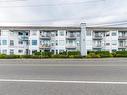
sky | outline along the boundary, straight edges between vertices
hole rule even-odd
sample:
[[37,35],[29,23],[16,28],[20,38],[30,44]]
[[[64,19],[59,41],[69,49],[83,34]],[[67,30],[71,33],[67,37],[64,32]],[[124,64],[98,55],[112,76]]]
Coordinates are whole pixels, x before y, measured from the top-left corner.
[[73,25],[71,26],[80,25],[80,23],[84,22],[88,25],[99,25],[117,23],[122,23],[127,21],[127,0],[0,0],[0,25],[37,25],[60,26],[66,26]]

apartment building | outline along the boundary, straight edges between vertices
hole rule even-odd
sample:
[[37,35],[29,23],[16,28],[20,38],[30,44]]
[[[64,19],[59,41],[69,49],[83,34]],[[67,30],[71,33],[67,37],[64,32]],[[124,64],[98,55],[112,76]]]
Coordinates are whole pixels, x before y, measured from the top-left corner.
[[81,25],[72,27],[72,26],[65,27],[61,27],[41,26],[0,26],[0,53],[5,54],[15,54],[20,55],[27,54],[31,54],[37,51],[50,51],[54,53],[55,54],[65,51],[81,51],[81,55],[87,55],[87,51],[111,51],[109,52],[118,51],[122,51],[127,49],[127,27],[87,27],[85,23],[81,23]]
[[50,51],[55,53],[56,54],[65,51],[80,51],[80,31],[80,27],[53,27],[29,26],[15,26],[17,27],[11,26],[1,26],[0,29],[0,53],[7,54],[16,54],[20,55],[27,54],[31,54],[35,52],[36,51]]

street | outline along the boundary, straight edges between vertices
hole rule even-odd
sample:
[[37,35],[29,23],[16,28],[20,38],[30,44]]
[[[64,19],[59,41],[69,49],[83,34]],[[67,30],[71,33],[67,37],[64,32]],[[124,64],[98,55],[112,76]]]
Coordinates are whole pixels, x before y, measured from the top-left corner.
[[31,59],[24,59],[20,60],[16,59],[8,60],[0,60],[0,95],[127,95],[127,59],[123,58],[119,58],[117,59],[81,59],[83,60],[78,59],[72,60],[74,59],[65,59],[67,60],[61,59],[57,60],[57,59],[49,59],[43,60],[35,59],[37,60]]

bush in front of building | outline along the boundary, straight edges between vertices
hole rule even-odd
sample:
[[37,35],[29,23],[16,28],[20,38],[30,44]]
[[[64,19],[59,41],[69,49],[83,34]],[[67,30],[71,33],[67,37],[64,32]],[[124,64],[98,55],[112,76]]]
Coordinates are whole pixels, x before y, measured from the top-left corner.
[[54,54],[53,53],[52,58],[82,58],[82,56],[81,56],[79,51],[71,51],[67,52],[63,51],[65,52],[61,52],[58,54]]
[[101,58],[113,57],[111,53],[108,51],[96,51],[98,52],[94,52],[99,55],[100,55]]
[[20,58],[32,58],[34,56],[30,55],[20,55]]
[[13,59],[20,58],[20,55],[16,55],[12,54],[12,55],[0,54],[0,59]]
[[90,53],[85,57],[90,58],[100,58],[102,57],[98,54],[94,53]]
[[68,56],[66,55],[59,54],[55,54],[51,56],[53,57],[51,58],[68,58]]
[[6,58],[6,54],[0,54],[0,59],[5,59]]
[[5,55],[5,58],[8,59],[15,59],[20,58],[20,55],[16,55],[12,54],[13,55]]
[[114,57],[127,57],[127,51],[116,51],[114,55]]
[[88,51],[87,59],[88,58],[104,58],[113,57],[113,55],[108,51]]
[[35,52],[33,55],[33,57],[37,57],[38,55],[38,58],[51,58],[52,56],[52,52]]
[[68,51],[67,54],[68,57],[71,58],[81,58],[81,54],[80,51]]

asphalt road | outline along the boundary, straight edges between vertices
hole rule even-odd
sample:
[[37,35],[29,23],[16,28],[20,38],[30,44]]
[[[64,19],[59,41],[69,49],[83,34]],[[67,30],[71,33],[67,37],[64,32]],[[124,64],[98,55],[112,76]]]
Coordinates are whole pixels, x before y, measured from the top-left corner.
[[27,60],[21,59],[23,60],[0,60],[0,95],[127,95],[127,59],[123,58],[119,58],[119,59],[92,59],[79,60],[81,59],[76,60],[70,59],[72,60],[55,60],[57,59],[50,60],[35,60],[31,59]]

